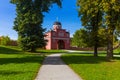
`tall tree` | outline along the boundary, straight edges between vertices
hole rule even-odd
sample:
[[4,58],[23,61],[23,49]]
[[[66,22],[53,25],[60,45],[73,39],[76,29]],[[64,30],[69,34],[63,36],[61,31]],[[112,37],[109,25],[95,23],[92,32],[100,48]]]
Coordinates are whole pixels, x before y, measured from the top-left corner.
[[120,30],[120,0],[102,0],[102,1],[101,5],[103,9],[102,9],[104,13],[105,17],[105,21],[106,19],[105,23],[107,31],[108,46],[107,47],[107,59],[109,60],[113,58],[113,35],[115,31],[116,30]]
[[77,30],[73,36],[72,40],[72,44],[75,46],[80,47],[88,47],[89,45],[89,40],[90,40],[88,36],[89,36],[89,34],[84,28],[80,28],[82,29]]
[[99,4],[101,0],[93,0],[95,1],[91,0],[77,0],[77,5],[79,6],[79,10],[78,11],[79,15],[81,18],[81,20],[83,24],[82,25],[86,27],[86,28],[92,32],[92,38],[93,36],[92,40],[93,38],[94,50],[94,56],[98,56],[97,47],[98,49],[98,30],[99,28],[102,24],[101,19],[102,21],[102,12],[101,12]]
[[43,33],[45,30],[44,28],[43,30],[41,23],[42,25],[44,14],[43,16],[43,12],[48,12],[50,7],[53,3],[57,3],[57,6],[58,4],[61,8],[61,0],[11,0],[11,4],[12,3],[16,5],[16,13],[17,17],[15,18],[14,25],[14,31],[15,29],[18,33],[18,40],[20,45],[22,49],[22,50],[34,52],[36,49],[36,48],[45,46],[46,43],[45,42]]

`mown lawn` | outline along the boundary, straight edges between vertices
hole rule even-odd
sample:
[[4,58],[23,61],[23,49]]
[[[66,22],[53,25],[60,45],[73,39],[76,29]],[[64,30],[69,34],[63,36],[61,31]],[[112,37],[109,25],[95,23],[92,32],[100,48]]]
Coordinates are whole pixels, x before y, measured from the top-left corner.
[[113,58],[115,59],[111,62],[107,62],[106,59],[105,55],[107,54],[102,54],[102,56],[97,57],[93,57],[93,54],[65,54],[67,55],[63,55],[62,58],[65,62],[67,64],[80,76],[81,76],[83,80],[120,80],[120,57],[119,57]]
[[44,50],[38,49],[37,52],[39,53],[48,54],[61,53],[66,53],[68,51],[62,50]]
[[114,52],[116,55],[120,55],[120,47],[116,49],[115,48]]
[[20,50],[18,47],[8,47],[0,46],[0,80],[34,80],[35,76],[36,77],[38,70],[41,65],[42,61],[43,61],[44,57],[37,54],[31,53],[33,54],[29,53],[25,53],[21,51]]

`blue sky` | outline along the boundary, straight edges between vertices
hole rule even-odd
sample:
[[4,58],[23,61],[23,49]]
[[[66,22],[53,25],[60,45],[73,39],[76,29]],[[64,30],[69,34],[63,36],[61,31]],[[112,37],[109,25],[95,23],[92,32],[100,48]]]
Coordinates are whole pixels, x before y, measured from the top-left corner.
[[[81,24],[80,20],[78,16],[76,4],[76,0],[63,0],[62,4],[62,8],[60,8],[55,4],[51,7],[49,13],[44,13],[45,17],[44,18],[43,24],[43,28],[47,28],[47,30],[52,29],[52,27],[53,23],[57,20],[58,17],[58,22],[59,20],[62,24],[62,28],[65,29],[70,32],[71,36],[73,35],[75,31],[81,28]],[[0,5],[0,11],[1,9],[0,16],[0,36],[4,35],[4,36],[8,35],[11,39],[17,39],[17,32],[12,29],[14,24],[13,24],[15,16],[16,18],[15,11],[15,5],[14,5],[8,2],[11,0],[1,0]]]

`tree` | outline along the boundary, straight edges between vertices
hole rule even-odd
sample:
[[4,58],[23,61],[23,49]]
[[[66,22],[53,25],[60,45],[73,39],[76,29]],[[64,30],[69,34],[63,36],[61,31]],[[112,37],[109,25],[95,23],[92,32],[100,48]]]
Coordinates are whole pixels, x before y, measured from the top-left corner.
[[79,10],[78,11],[79,15],[81,18],[81,20],[83,24],[82,25],[86,27],[86,30],[87,28],[90,32],[91,30],[93,43],[94,45],[94,56],[98,56],[97,47],[98,49],[98,30],[101,25],[102,27],[101,19],[102,21],[102,13],[100,9],[99,2],[100,4],[101,0],[93,0],[95,1],[91,0],[77,0],[77,5],[79,6]]
[[1,36],[0,44],[5,46],[9,45],[10,41],[10,38],[7,36]]
[[99,45],[98,43],[99,47],[106,47],[107,45],[107,40],[106,36],[107,32],[106,34],[106,29],[102,27],[100,29],[99,27],[98,36],[98,41]]
[[88,40],[89,36],[88,38],[89,35],[87,31],[83,28],[79,29],[81,30],[77,30],[73,36],[72,42],[73,44],[74,45],[78,47],[88,47],[89,38]]
[[44,39],[44,35],[43,34],[45,30],[44,28],[43,30],[41,23],[42,25],[44,14],[43,16],[43,12],[48,12],[50,7],[53,3],[57,3],[61,8],[61,0],[11,0],[11,4],[12,3],[16,5],[16,11],[17,17],[15,19],[14,24],[14,28],[13,26],[14,30],[16,30],[18,33],[18,40],[20,47],[21,45],[22,50],[26,51],[30,51],[33,52],[37,49],[36,48],[40,47],[44,47],[46,43]]
[[102,8],[103,13],[104,12],[106,22],[105,20],[105,23],[107,31],[107,39],[108,43],[107,48],[107,59],[109,60],[113,58],[113,38],[114,32],[118,30],[119,32],[120,28],[120,0],[102,0],[101,4]]
[[[107,37],[107,59],[109,60],[113,58],[113,36],[116,31],[119,32],[120,30],[120,9],[119,4],[120,6],[120,0],[98,0],[94,1],[88,0],[78,0],[78,6],[80,6],[79,11],[81,17],[82,23],[83,21],[83,26],[86,26],[86,24],[89,29],[91,25],[93,29],[91,30],[93,31],[95,35],[93,37],[95,38],[96,37],[95,41],[94,39],[96,45],[97,38],[96,35],[98,30],[97,26],[98,24],[98,28],[104,21],[102,20],[106,20],[105,21],[104,25],[107,33],[106,35]],[[96,24],[93,23],[97,22],[96,23]],[[94,21],[95,20],[97,21]]]
[[[72,44],[75,46],[80,47],[94,47],[94,45],[92,39],[93,39],[92,32],[91,32],[84,28],[80,28],[82,29],[77,30],[73,36],[72,40]],[[106,29],[105,29],[101,27],[100,29],[99,27],[98,34],[98,44],[99,42],[98,47],[106,47],[107,45],[106,31]],[[117,40],[116,38],[117,38],[115,34],[114,37],[114,42],[118,41]]]

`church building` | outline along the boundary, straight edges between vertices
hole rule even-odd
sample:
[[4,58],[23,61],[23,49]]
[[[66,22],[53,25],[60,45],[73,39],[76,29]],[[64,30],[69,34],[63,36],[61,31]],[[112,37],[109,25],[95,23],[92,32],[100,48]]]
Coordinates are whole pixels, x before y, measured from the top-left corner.
[[50,50],[51,49],[69,49],[70,47],[70,33],[68,32],[64,29],[62,29],[62,27],[61,23],[57,21],[58,22],[54,22],[53,27],[53,29],[45,33],[45,35],[44,39],[47,40],[47,44],[46,44],[45,48]]

